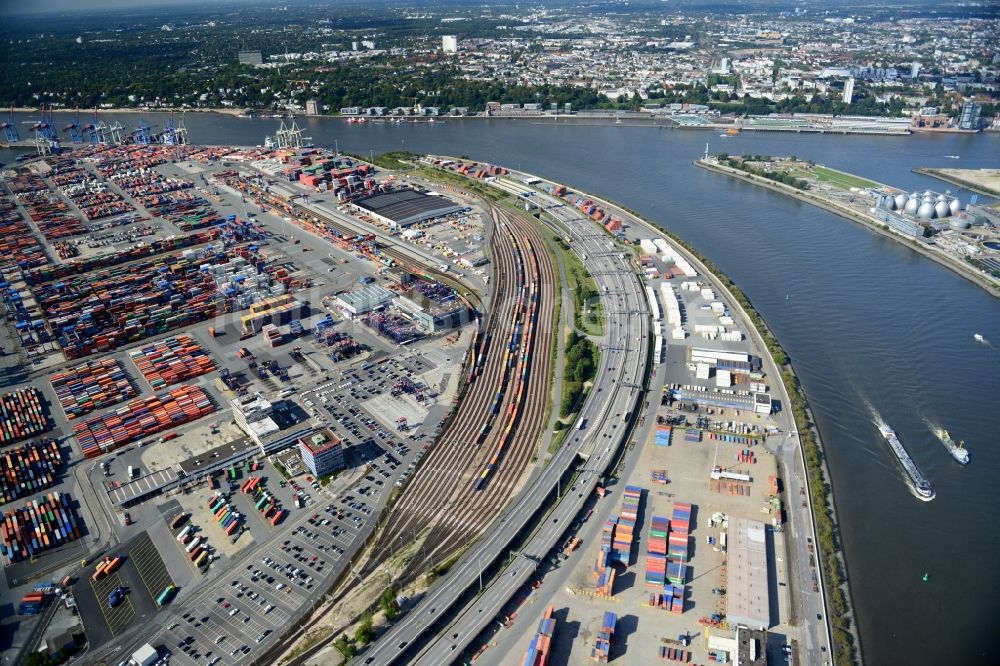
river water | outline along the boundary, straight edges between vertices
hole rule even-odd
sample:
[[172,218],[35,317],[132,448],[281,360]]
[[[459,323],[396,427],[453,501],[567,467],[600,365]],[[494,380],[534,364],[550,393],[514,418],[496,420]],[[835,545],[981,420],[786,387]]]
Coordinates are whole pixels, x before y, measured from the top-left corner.
[[[814,412],[829,457],[852,589],[868,664],[986,664],[1000,591],[1000,533],[991,500],[1000,485],[997,402],[1000,391],[1000,301],[945,268],[854,223],[795,200],[690,165],[710,143],[712,152],[795,155],[909,190],[953,190],[967,203],[969,196],[953,186],[910,172],[918,166],[1000,167],[1000,135],[880,137],[747,133],[723,140],[717,133],[636,127],[534,124],[528,121],[470,120],[414,125],[350,125],[335,119],[309,118],[298,121],[315,143],[359,154],[396,150],[461,155],[523,169],[619,201],[692,243],[741,287],[768,323],[792,359]],[[189,113],[186,121],[192,143],[260,144],[279,122]],[[889,423],[938,492],[930,504],[915,500],[873,422],[876,413]],[[932,433],[929,424],[944,426],[969,446],[973,462],[965,469],[953,461]],[[998,343],[997,349],[973,342],[976,331]],[[117,118],[134,128],[138,116],[124,113]],[[164,122],[163,114],[145,115],[154,128]]]

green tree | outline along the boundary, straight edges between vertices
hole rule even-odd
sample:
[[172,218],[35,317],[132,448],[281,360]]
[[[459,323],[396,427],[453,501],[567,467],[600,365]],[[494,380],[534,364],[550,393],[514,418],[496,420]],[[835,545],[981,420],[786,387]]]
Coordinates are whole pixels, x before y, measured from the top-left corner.
[[368,644],[373,639],[373,627],[372,618],[370,613],[365,613],[362,617],[361,621],[355,633],[355,641],[362,646]]
[[380,605],[387,619],[391,621],[397,617],[400,609],[393,589],[389,586],[382,594],[380,598]]
[[345,658],[350,659],[356,655],[357,650],[353,643],[348,639],[346,635],[342,635],[334,642],[334,646]]

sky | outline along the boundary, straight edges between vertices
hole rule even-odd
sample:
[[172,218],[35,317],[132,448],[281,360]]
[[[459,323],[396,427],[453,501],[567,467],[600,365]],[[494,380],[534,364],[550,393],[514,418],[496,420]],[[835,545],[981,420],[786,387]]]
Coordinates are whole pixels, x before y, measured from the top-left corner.
[[[0,14],[26,14],[71,11],[85,11],[89,9],[108,9],[121,8],[134,9],[146,6],[181,6],[195,3],[204,4],[204,0],[149,0],[0,0]],[[242,0],[224,0],[224,5],[231,5]],[[221,4],[219,0],[207,0]]]

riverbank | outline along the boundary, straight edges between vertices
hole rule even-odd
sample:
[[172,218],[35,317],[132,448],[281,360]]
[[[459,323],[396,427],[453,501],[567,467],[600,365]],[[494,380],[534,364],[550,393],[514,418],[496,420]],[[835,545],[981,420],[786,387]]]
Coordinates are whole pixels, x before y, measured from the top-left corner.
[[874,218],[863,215],[854,210],[820,197],[805,190],[801,190],[712,162],[707,162],[703,159],[699,159],[694,162],[695,166],[708,170],[713,171],[763,187],[800,200],[862,225],[877,233],[901,243],[930,259],[952,270],[959,275],[981,287],[992,296],[1000,298],[1000,281],[972,267],[933,248],[920,240],[902,236],[892,231],[885,225]]
[[[216,114],[228,116],[237,116],[246,112],[246,109],[228,108],[157,108],[153,109],[143,108],[113,107],[115,108],[97,108],[97,114],[132,114],[155,113],[185,113]],[[54,114],[80,114],[85,117],[94,113],[93,109],[53,109],[47,110]],[[12,112],[19,113],[40,113],[40,109],[29,107],[15,107]]]
[[912,170],[913,172],[933,177],[943,181],[951,183],[977,193],[989,196],[1000,197],[1000,169],[952,169],[920,167]]

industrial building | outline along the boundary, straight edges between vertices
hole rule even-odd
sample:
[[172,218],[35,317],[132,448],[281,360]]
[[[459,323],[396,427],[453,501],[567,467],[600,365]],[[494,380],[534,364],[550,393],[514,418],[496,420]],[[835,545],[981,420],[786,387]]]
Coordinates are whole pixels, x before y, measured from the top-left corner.
[[236,398],[231,402],[233,410],[234,419],[239,427],[251,437],[256,443],[260,444],[263,438],[278,431],[279,427],[271,417],[274,405],[259,393],[255,393]]
[[766,528],[763,522],[741,518],[730,520],[728,555],[727,618],[731,626],[742,626],[763,631],[770,627]]
[[927,190],[922,193],[916,192],[911,193],[878,191],[874,192],[878,202],[873,211],[874,216],[894,230],[912,237],[919,237],[923,235],[925,225],[934,220],[948,220],[947,224],[951,229],[960,230],[968,227],[969,223],[965,216],[960,215],[963,206],[960,200],[950,195]]
[[736,630],[736,638],[737,648],[734,661],[734,666],[767,666],[767,654],[766,650],[767,640],[767,632],[755,629],[739,626]]
[[890,211],[877,206],[874,210],[875,217],[880,221],[888,225],[891,229],[908,236],[916,238],[922,236],[924,228],[917,220],[894,211]]
[[317,477],[322,477],[330,474],[344,466],[344,448],[342,440],[330,429],[322,429],[300,438],[298,442],[299,452],[306,467]]
[[352,204],[363,213],[373,216],[393,229],[405,228],[422,221],[461,212],[463,207],[442,196],[432,196],[410,189],[401,189],[389,193],[379,194],[355,200]]
[[337,306],[352,316],[358,316],[378,309],[393,301],[395,293],[377,284],[372,283],[351,291],[336,296],[335,301]]
[[411,290],[407,294],[398,296],[393,299],[393,303],[400,311],[403,316],[412,321],[422,330],[428,333],[434,333],[459,327],[469,321],[469,310],[463,302],[458,299],[442,302],[437,302],[425,297],[415,290]]

